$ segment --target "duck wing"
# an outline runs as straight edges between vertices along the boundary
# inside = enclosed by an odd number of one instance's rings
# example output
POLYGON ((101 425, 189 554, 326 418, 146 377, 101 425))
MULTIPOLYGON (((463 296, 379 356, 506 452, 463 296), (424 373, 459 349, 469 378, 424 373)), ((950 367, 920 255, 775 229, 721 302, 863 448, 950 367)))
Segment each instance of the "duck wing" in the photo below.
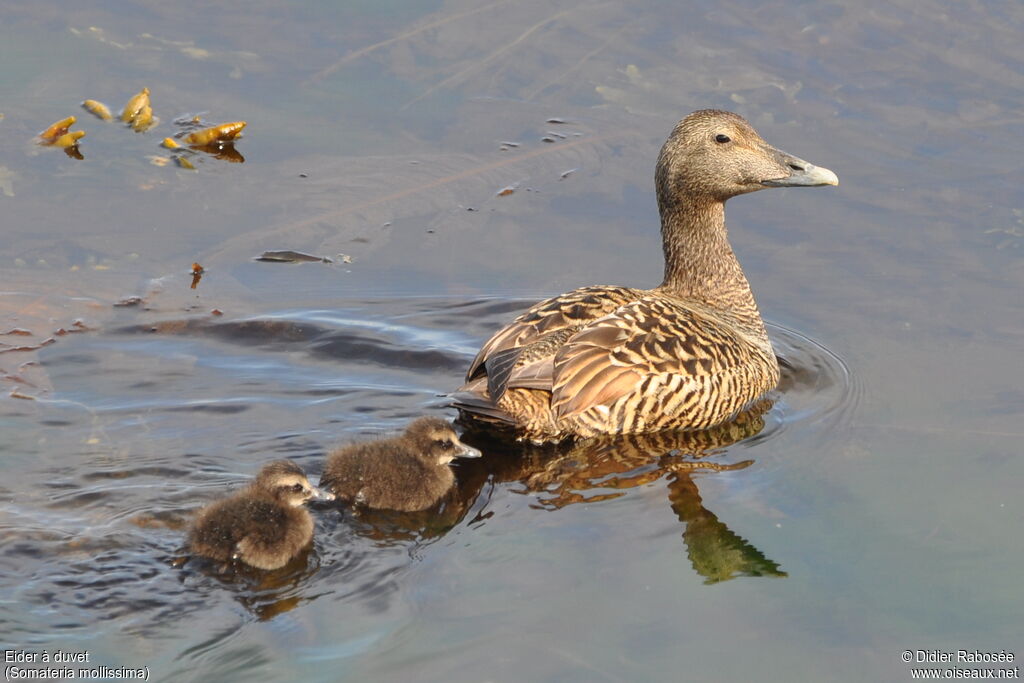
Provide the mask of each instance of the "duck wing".
POLYGON ((284 542, 287 536, 287 514, 281 506, 271 501, 254 498, 243 501, 244 523, 240 524, 240 536, 235 545, 233 558, 251 562, 253 553, 267 553, 284 542))
POLYGON ((539 361, 551 357, 562 343, 586 324, 611 313, 623 305, 646 295, 644 290, 610 286, 592 286, 578 289, 540 302, 518 317, 509 325, 492 336, 483 346, 471 364, 466 376, 467 383, 486 375, 490 394, 495 401, 503 393, 513 372, 524 382, 530 381, 538 388, 550 388, 550 371, 544 372, 539 361), (536 368, 528 369, 523 367, 526 363, 537 364, 536 368))
POLYGON ((633 431, 636 424, 687 415, 687 422, 697 429, 706 421, 715 422, 710 413, 733 412, 771 388, 773 354, 769 342, 721 312, 694 302, 683 302, 659 295, 649 295, 618 308, 615 312, 590 323, 560 347, 554 359, 551 406, 558 420, 595 410, 614 424, 609 431, 633 431), (767 373, 757 365, 767 364, 767 373))

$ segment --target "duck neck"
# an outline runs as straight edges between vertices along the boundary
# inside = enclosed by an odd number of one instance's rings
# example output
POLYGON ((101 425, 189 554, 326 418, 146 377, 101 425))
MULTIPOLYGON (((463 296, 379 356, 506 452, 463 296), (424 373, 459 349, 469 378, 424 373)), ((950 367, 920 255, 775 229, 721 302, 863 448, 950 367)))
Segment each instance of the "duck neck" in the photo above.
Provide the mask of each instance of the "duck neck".
POLYGON ((683 202, 674 206, 661 206, 662 233, 665 267, 664 281, 658 288, 678 297, 699 300, 716 309, 729 311, 737 320, 752 331, 766 337, 764 326, 748 282, 729 243, 724 218, 724 202, 710 198, 704 198, 683 202))

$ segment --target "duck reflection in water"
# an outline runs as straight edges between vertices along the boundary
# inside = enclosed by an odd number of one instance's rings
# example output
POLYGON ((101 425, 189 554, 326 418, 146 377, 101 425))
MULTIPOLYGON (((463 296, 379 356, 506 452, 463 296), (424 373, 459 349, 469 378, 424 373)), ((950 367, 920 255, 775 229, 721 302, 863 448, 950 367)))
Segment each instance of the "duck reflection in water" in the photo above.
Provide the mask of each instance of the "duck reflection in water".
POLYGON ((630 489, 666 479, 669 504, 684 528, 682 535, 692 567, 709 585, 741 576, 786 577, 786 572, 749 542, 735 533, 702 503, 694 472, 739 471, 749 467, 753 461, 721 462, 721 451, 737 442, 755 437, 764 427, 763 415, 771 406, 771 400, 761 400, 727 424, 703 431, 665 431, 657 433, 592 437, 569 444, 538 446, 515 441, 491 430, 469 430, 461 440, 481 450, 484 457, 458 461, 454 487, 432 508, 415 511, 383 510, 357 506, 347 511, 351 518, 339 526, 382 546, 413 544, 411 551, 440 538, 469 516, 468 526, 480 523, 489 516, 487 500, 497 483, 518 482, 521 492, 537 497, 535 507, 553 512, 577 503, 595 503, 621 497, 630 489))
POLYGON ((532 446, 494 438, 493 431, 466 434, 463 438, 483 450, 494 480, 521 482, 525 491, 537 495, 537 507, 554 511, 578 503, 592 503, 621 497, 628 490, 666 478, 669 504, 686 529, 681 534, 694 570, 710 584, 742 576, 785 577, 786 573, 749 542, 738 535, 703 505, 693 472, 741 470, 751 466, 752 460, 724 463, 711 460, 721 450, 741 440, 756 436, 764 427, 763 415, 771 406, 770 400, 762 400, 730 422, 715 428, 698 432, 668 431, 655 433, 595 437, 557 448, 532 446))

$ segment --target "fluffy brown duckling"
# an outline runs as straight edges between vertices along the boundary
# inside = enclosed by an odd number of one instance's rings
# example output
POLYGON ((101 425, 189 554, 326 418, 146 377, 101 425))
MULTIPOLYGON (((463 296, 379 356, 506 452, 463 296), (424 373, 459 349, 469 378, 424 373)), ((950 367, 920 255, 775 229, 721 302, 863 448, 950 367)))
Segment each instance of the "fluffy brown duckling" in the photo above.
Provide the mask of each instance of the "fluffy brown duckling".
POLYGON ((665 265, 663 282, 652 290, 602 285, 581 288, 538 303, 488 339, 470 366, 464 385, 453 397, 464 418, 514 428, 519 437, 539 442, 609 434, 647 433, 665 429, 701 430, 725 423, 777 385, 779 367, 749 284, 728 242, 724 204, 731 197, 768 188, 838 185, 836 174, 769 146, 742 116, 719 110, 700 110, 680 120, 662 148, 655 173, 665 265))
POLYGON ((228 498, 208 505, 199 512, 190 531, 188 543, 193 553, 224 562, 237 560, 256 568, 270 570, 282 567, 312 542, 314 523, 311 515, 302 505, 315 498, 333 499, 330 494, 324 494, 310 484, 302 469, 292 461, 280 460, 269 463, 262 468, 252 484, 228 498))
POLYGON ((481 457, 480 451, 461 442, 450 423, 438 418, 424 417, 413 421, 401 436, 369 443, 348 445, 331 453, 319 485, 334 494, 337 499, 371 508, 409 512, 427 509, 438 503, 454 485, 456 479, 448 464, 457 457, 481 457))

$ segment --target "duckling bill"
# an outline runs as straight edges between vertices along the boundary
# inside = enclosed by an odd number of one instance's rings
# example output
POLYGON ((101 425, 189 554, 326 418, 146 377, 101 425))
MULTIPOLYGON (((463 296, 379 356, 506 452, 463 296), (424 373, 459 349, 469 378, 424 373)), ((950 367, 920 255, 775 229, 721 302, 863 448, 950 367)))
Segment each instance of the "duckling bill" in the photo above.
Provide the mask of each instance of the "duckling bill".
POLYGON ((223 562, 237 560, 253 567, 270 570, 282 567, 312 542, 314 524, 312 517, 302 504, 317 498, 332 499, 331 494, 324 494, 312 486, 299 466, 287 460, 271 462, 262 468, 252 484, 228 498, 211 504, 199 512, 190 531, 188 543, 193 553, 223 562))
POLYGON ((320 482, 321 487, 333 493, 338 500, 371 508, 409 512, 427 509, 437 504, 455 485, 455 477, 449 465, 456 457, 474 458, 482 456, 480 451, 461 442, 450 424, 438 418, 426 417, 413 421, 401 436, 369 443, 355 444, 336 450, 330 455, 320 482))
POLYGON ((730 246, 725 225, 724 203, 731 197, 767 188, 838 185, 836 174, 768 145, 741 115, 719 110, 700 110, 678 122, 660 152, 655 172, 664 256, 664 279, 653 290, 603 285, 585 287, 540 302, 493 335, 481 349, 467 371, 465 384, 452 396, 464 419, 494 426, 511 426, 520 438, 540 442, 610 434, 646 433, 667 429, 702 430, 726 423, 777 385, 779 366, 748 282, 730 246))

